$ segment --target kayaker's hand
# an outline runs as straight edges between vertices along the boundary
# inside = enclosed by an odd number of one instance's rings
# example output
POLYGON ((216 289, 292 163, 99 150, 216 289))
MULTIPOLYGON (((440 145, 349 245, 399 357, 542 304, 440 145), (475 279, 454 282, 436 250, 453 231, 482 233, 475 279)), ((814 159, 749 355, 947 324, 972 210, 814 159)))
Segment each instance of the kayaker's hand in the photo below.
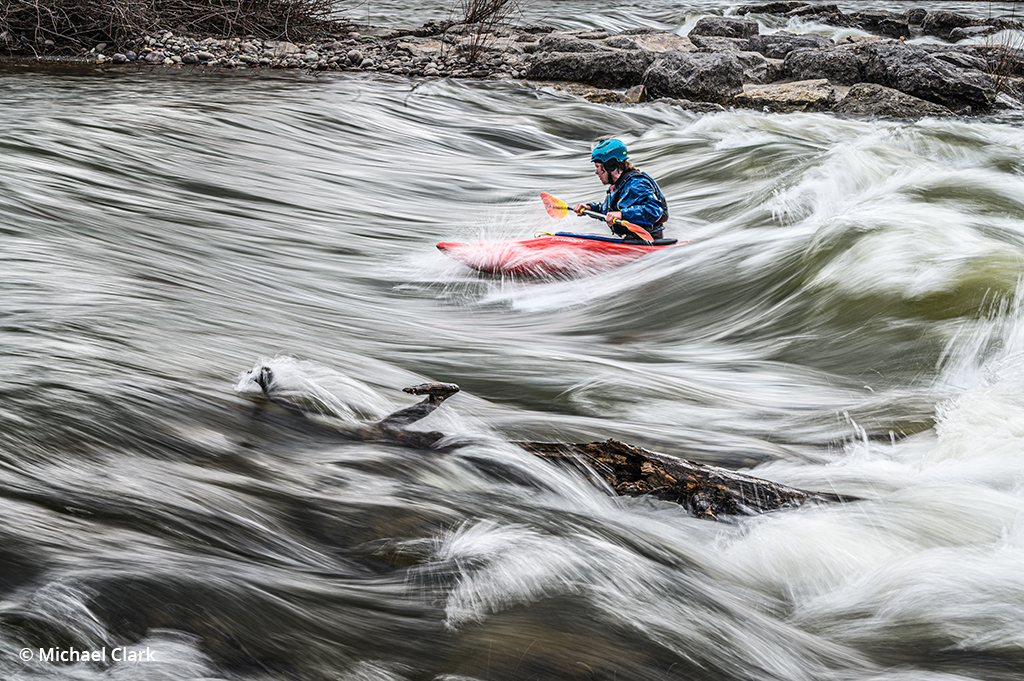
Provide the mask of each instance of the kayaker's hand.
POLYGON ((580 203, 575 205, 572 209, 575 214, 582 216, 583 212, 586 208, 584 204, 580 203))
POLYGON ((616 220, 622 220, 622 211, 613 211, 606 214, 605 219, 608 226, 610 227, 614 224, 616 220))

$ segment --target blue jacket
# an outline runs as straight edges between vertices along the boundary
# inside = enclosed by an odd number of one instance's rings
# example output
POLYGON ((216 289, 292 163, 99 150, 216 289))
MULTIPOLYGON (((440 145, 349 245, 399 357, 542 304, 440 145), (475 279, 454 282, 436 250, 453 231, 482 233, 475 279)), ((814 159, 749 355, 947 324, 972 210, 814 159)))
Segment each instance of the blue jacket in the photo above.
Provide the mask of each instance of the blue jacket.
POLYGON ((637 224, 649 230, 652 226, 658 229, 668 216, 667 202, 656 181, 645 173, 638 171, 626 171, 617 182, 609 187, 605 200, 599 203, 588 204, 588 209, 606 214, 613 211, 621 211, 623 220, 637 224))

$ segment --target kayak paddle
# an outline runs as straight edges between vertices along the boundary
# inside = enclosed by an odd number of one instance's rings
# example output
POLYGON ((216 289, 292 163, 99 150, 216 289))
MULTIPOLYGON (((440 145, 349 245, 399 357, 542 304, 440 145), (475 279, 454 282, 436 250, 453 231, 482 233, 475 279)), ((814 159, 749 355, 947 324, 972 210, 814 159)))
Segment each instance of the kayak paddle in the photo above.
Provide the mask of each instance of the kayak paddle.
MULTIPOLYGON (((571 209, 565 202, 545 192, 541 192, 541 198, 549 215, 556 219, 560 219, 566 216, 571 209)), ((614 219, 612 224, 622 225, 648 243, 653 243, 654 239, 646 230, 639 226, 622 219, 614 219)), ((606 216, 598 212, 585 209, 581 213, 592 217, 604 220, 606 216)))

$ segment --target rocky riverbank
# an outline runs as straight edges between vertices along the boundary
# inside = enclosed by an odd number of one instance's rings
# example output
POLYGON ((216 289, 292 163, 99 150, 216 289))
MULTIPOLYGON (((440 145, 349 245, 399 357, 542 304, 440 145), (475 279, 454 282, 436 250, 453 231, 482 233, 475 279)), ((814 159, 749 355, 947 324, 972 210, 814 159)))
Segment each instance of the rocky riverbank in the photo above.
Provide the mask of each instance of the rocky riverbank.
MULTIPOLYGON (((1020 30, 1022 26, 1004 19, 981 20, 942 10, 912 9, 902 13, 872 12, 842 13, 836 5, 795 2, 776 2, 738 7, 735 16, 702 18, 687 35, 641 28, 612 35, 603 31, 564 32, 549 26, 523 26, 482 36, 465 27, 430 23, 419 27, 339 26, 320 40, 303 43, 250 39, 195 38, 167 32, 137 36, 117 51, 98 44, 85 59, 102 64, 210 68, 272 68, 388 73, 412 77, 516 79, 548 83, 598 102, 634 102, 661 100, 703 112, 738 106, 770 111, 833 111, 848 115, 910 117, 981 113, 997 109, 1024 109, 1024 56, 1019 50, 996 46, 955 44, 958 39, 1001 30, 1020 30), (836 42, 819 34, 782 31, 761 35, 755 15, 814 16, 815 22, 862 29, 875 35, 836 42), (945 43, 912 44, 907 41, 927 34, 945 43)), ((0 34, 0 44, 12 42, 11 36, 0 34)))

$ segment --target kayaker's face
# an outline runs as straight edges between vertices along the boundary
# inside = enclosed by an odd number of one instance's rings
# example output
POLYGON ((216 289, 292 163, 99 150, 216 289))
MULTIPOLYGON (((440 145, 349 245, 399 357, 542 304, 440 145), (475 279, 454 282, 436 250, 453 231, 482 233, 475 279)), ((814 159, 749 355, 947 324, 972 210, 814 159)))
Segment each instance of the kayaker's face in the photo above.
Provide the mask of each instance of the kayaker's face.
POLYGON ((603 185, 608 185, 612 184, 612 179, 610 173, 606 171, 602 163, 596 161, 595 166, 595 172, 601 181, 603 185))

